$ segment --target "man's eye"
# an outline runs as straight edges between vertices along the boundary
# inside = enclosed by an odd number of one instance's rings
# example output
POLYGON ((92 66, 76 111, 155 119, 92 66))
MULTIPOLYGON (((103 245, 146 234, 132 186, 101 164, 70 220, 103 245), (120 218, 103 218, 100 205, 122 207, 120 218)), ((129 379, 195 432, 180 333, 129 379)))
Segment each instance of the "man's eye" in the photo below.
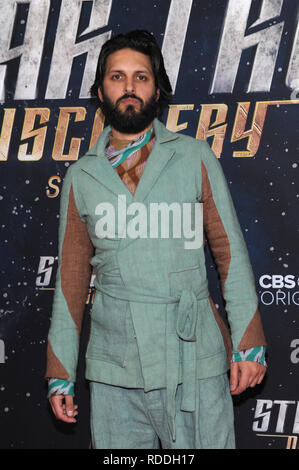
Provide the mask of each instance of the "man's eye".
POLYGON ((137 78, 138 80, 143 81, 147 80, 147 77, 143 75, 138 75, 137 78))
POLYGON ((118 80, 122 77, 121 76, 120 74, 116 74, 112 75, 111 79, 112 77, 112 80, 118 80))

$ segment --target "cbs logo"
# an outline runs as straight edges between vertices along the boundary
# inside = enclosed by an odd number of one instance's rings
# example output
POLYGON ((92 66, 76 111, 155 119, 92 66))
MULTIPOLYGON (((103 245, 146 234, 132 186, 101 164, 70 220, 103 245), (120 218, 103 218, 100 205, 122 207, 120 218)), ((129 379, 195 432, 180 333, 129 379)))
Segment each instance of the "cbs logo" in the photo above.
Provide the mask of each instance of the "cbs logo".
MULTIPOLYGON (((266 274, 262 276, 261 276, 259 280, 259 283, 261 287, 266 289, 273 288, 281 289, 282 288, 286 288, 290 289, 296 287, 296 279, 294 275, 285 275, 285 276, 277 274, 275 275, 270 275, 266 274)), ((298 279, 297 282, 298 284, 298 279)))

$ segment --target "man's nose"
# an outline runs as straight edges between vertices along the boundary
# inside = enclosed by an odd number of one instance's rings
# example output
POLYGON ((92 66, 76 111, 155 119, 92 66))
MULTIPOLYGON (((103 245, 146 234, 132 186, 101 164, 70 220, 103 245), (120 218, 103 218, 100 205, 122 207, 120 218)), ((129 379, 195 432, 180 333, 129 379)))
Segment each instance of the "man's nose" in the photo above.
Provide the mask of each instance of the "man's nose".
POLYGON ((135 91, 135 87, 133 78, 129 77, 127 77, 125 84, 125 91, 128 93, 133 93, 135 91))

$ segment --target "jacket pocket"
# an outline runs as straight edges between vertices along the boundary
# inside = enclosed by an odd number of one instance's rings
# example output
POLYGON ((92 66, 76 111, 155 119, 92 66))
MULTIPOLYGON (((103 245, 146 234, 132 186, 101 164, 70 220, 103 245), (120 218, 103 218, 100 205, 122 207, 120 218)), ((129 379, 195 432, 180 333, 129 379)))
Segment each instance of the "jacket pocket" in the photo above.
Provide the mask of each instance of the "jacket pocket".
POLYGON ((222 352, 222 353, 226 353, 224 344, 223 337, 211 306, 209 299, 208 298, 199 302, 198 307, 198 314, 200 317, 200 321, 198 322, 197 335, 197 357, 200 359, 211 357, 222 352))
POLYGON ((126 353, 128 341, 127 338, 127 326, 129 313, 128 310, 128 302, 123 300, 116 299, 107 295, 97 292, 95 296, 93 307, 91 311, 91 326, 90 337, 86 357, 112 363, 124 367, 126 353))
POLYGON ((180 269, 178 270, 168 272, 170 289, 170 294, 175 296, 181 293, 185 289, 192 289, 195 293, 199 291, 200 281, 201 283, 200 267, 199 265, 195 265, 190 267, 180 269))

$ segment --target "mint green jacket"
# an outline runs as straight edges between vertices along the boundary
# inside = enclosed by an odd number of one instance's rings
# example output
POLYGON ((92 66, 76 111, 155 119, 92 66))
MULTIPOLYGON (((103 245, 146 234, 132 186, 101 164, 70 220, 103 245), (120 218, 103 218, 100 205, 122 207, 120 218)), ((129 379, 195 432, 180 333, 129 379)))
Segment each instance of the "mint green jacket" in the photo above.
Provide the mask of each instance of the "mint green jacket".
POLYGON ((105 128, 94 147, 68 169, 62 188, 59 233, 59 261, 48 342, 48 356, 46 376, 75 381, 81 326, 92 266, 96 275, 94 281, 96 292, 91 314, 91 325, 86 357, 86 379, 127 387, 143 387, 145 391, 167 387, 167 407, 170 430, 174 436, 174 402, 177 385, 183 383, 182 410, 192 411, 194 407, 196 380, 223 373, 227 370, 232 353, 266 344, 259 313, 254 279, 247 251, 221 165, 206 142, 168 131, 160 121, 154 120, 156 141, 134 195, 129 191, 107 159, 104 152, 108 139, 109 127, 105 128), (203 207, 204 243, 197 249, 186 249, 186 237, 167 237, 124 237, 118 230, 119 195, 125 196, 126 204, 142 203, 149 213, 150 203, 192 203, 201 202, 203 207), (230 330, 226 328, 209 293, 205 261, 205 246, 208 241, 218 269, 230 330), (100 203, 109 203, 116 213, 115 233, 100 232, 100 203))

